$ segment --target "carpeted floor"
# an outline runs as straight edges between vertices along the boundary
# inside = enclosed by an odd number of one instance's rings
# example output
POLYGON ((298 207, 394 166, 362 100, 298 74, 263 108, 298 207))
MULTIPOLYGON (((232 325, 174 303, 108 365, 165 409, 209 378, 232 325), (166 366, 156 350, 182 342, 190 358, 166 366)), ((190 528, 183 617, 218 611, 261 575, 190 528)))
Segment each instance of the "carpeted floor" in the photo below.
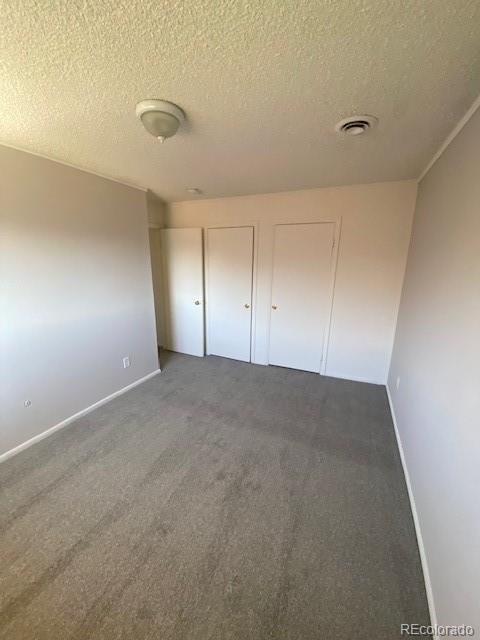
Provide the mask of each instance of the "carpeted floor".
POLYGON ((256 366, 214 357, 200 359, 168 353, 163 373, 8 461, 0 465, 0 637, 10 640, 111 640, 115 639, 276 640, 387 640, 400 638, 400 623, 428 623, 428 613, 413 524, 384 388, 278 368, 256 366))

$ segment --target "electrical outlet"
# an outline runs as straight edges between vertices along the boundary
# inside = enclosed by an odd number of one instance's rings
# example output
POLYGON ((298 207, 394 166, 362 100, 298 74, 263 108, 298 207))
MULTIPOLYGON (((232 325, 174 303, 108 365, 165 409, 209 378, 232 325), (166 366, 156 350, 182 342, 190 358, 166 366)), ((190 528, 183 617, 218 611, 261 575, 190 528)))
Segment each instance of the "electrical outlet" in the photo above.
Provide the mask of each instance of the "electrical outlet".
POLYGON ((30 407, 32 403, 31 400, 28 399, 24 401, 24 407, 26 408, 30 407))
POLYGON ((128 356, 123 358, 123 368, 125 369, 129 367, 130 365, 130 359, 128 356))
POLYGON ((396 380, 396 388, 398 391, 400 384, 400 377, 397 377, 396 380))

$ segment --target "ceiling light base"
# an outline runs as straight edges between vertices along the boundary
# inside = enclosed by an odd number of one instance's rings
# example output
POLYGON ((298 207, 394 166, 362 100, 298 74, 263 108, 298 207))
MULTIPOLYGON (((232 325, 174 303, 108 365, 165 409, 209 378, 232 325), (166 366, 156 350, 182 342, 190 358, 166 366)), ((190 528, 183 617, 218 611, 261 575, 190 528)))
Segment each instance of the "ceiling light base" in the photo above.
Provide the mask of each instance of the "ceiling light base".
POLYGON ((180 125, 185 119, 185 114, 176 104, 167 101, 150 99, 139 102, 136 106, 136 114, 148 132, 155 137, 162 143, 168 138, 174 136, 180 125))

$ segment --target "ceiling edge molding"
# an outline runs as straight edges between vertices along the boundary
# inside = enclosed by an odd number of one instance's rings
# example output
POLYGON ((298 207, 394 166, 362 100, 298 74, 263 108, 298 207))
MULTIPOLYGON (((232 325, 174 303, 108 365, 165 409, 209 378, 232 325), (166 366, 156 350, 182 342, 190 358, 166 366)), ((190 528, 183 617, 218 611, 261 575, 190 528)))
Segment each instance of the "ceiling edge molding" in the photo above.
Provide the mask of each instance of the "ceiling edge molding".
POLYGON ((14 145, 0 141, 0 146, 12 149, 50 161, 55 163, 60 164, 79 171, 90 174, 103 179, 123 185, 146 193, 148 190, 147 188, 127 181, 103 174, 99 172, 76 165, 41 153, 36 152, 14 145))
POLYGON ((480 95, 479 95, 465 114, 442 143, 437 151, 419 176, 417 181, 420 182, 426 175, 454 139, 460 132, 472 117, 480 106, 480 95))

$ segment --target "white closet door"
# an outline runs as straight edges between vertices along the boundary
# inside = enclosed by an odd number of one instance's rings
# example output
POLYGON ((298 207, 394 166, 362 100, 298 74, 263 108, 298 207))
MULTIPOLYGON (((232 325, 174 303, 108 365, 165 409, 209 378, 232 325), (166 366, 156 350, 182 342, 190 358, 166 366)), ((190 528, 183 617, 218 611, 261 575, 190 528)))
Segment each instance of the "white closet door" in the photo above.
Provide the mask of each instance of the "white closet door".
POLYGON ((329 223, 279 225, 275 227, 274 248, 274 260, 271 309, 269 358, 270 364, 319 373, 324 355, 324 344, 331 303, 331 271, 334 235, 334 223, 329 223))
POLYGON ((203 254, 202 233, 202 228, 184 228, 182 229, 162 229, 161 234, 164 272, 166 348, 170 350, 197 356, 204 356, 203 254))
POLYGON ((226 228, 208 229, 207 234, 207 352, 212 354, 249 362, 250 358, 252 302, 253 244, 253 227, 226 228))

